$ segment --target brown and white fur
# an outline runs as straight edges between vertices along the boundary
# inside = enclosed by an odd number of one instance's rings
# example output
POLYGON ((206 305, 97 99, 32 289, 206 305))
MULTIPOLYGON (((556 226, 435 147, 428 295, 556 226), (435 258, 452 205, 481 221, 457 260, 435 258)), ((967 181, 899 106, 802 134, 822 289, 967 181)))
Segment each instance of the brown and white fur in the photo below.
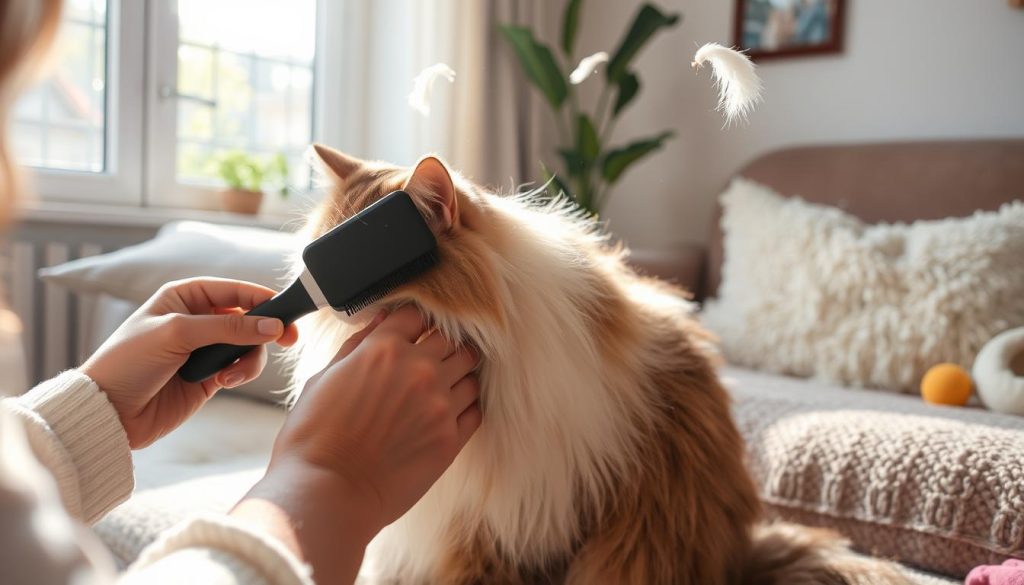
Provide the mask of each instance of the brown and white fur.
MULTIPOLYGON (((308 220, 308 236, 319 235, 387 193, 402 188, 409 192, 437 235, 441 261, 436 268, 387 297, 380 305, 417 304, 450 339, 478 346, 484 358, 480 371, 484 423, 454 463, 418 504, 379 536, 373 553, 378 576, 404 583, 477 584, 655 584, 884 583, 901 581, 884 562, 858 560, 833 534, 790 526, 758 524, 760 511, 755 485, 744 465, 744 445, 730 414, 728 397, 715 374, 712 339, 694 320, 682 290, 634 273, 592 225, 558 204, 539 205, 522 197, 493 195, 451 173, 438 158, 424 157, 414 170, 361 161, 321 146, 315 147, 331 182, 329 194, 308 220)), ((297 366, 299 380, 319 370, 360 322, 375 311, 367 310, 351 319, 323 312, 302 325, 304 344, 297 366)))

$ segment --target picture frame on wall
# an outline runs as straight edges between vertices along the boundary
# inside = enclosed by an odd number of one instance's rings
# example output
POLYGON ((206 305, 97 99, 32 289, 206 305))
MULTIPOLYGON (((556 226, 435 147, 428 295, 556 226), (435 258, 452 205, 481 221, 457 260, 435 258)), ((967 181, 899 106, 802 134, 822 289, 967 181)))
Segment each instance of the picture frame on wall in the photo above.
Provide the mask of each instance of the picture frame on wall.
POLYGON ((734 37, 734 45, 747 53, 753 60, 759 60, 808 55, 834 54, 842 52, 844 31, 845 0, 735 0, 736 6, 734 37))

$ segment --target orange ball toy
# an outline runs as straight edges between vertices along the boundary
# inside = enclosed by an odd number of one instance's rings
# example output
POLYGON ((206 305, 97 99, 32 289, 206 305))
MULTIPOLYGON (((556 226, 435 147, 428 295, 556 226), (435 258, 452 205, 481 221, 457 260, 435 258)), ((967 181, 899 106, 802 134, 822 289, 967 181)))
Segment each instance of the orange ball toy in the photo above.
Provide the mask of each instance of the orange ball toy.
POLYGON ((943 363, 931 367, 924 376, 921 382, 921 395, 926 402, 937 404, 956 406, 962 406, 966 404, 972 392, 972 381, 970 375, 960 366, 950 363, 943 363))

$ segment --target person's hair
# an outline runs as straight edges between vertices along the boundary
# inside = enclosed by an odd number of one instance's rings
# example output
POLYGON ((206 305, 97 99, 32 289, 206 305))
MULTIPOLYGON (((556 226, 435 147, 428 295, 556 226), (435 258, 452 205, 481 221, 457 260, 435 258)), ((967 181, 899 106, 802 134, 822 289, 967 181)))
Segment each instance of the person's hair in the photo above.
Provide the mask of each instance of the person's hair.
POLYGON ((37 78, 52 47, 58 30, 63 0, 0 0, 0 228, 8 223, 20 185, 18 170, 9 147, 8 138, 8 116, 18 96, 37 78))

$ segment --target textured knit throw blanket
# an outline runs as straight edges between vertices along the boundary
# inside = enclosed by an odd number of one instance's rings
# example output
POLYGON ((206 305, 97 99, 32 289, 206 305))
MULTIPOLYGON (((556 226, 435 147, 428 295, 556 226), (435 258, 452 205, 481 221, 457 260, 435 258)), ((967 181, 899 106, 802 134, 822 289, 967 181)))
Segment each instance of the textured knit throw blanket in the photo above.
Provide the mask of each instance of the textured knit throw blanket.
POLYGON ((960 578, 980 564, 998 564, 1010 557, 1024 558, 1024 418, 1001 415, 977 409, 932 407, 913 397, 832 387, 823 384, 734 369, 723 372, 723 378, 736 399, 735 415, 747 442, 752 468, 769 511, 788 520, 838 529, 863 551, 895 559, 924 569, 960 578))

